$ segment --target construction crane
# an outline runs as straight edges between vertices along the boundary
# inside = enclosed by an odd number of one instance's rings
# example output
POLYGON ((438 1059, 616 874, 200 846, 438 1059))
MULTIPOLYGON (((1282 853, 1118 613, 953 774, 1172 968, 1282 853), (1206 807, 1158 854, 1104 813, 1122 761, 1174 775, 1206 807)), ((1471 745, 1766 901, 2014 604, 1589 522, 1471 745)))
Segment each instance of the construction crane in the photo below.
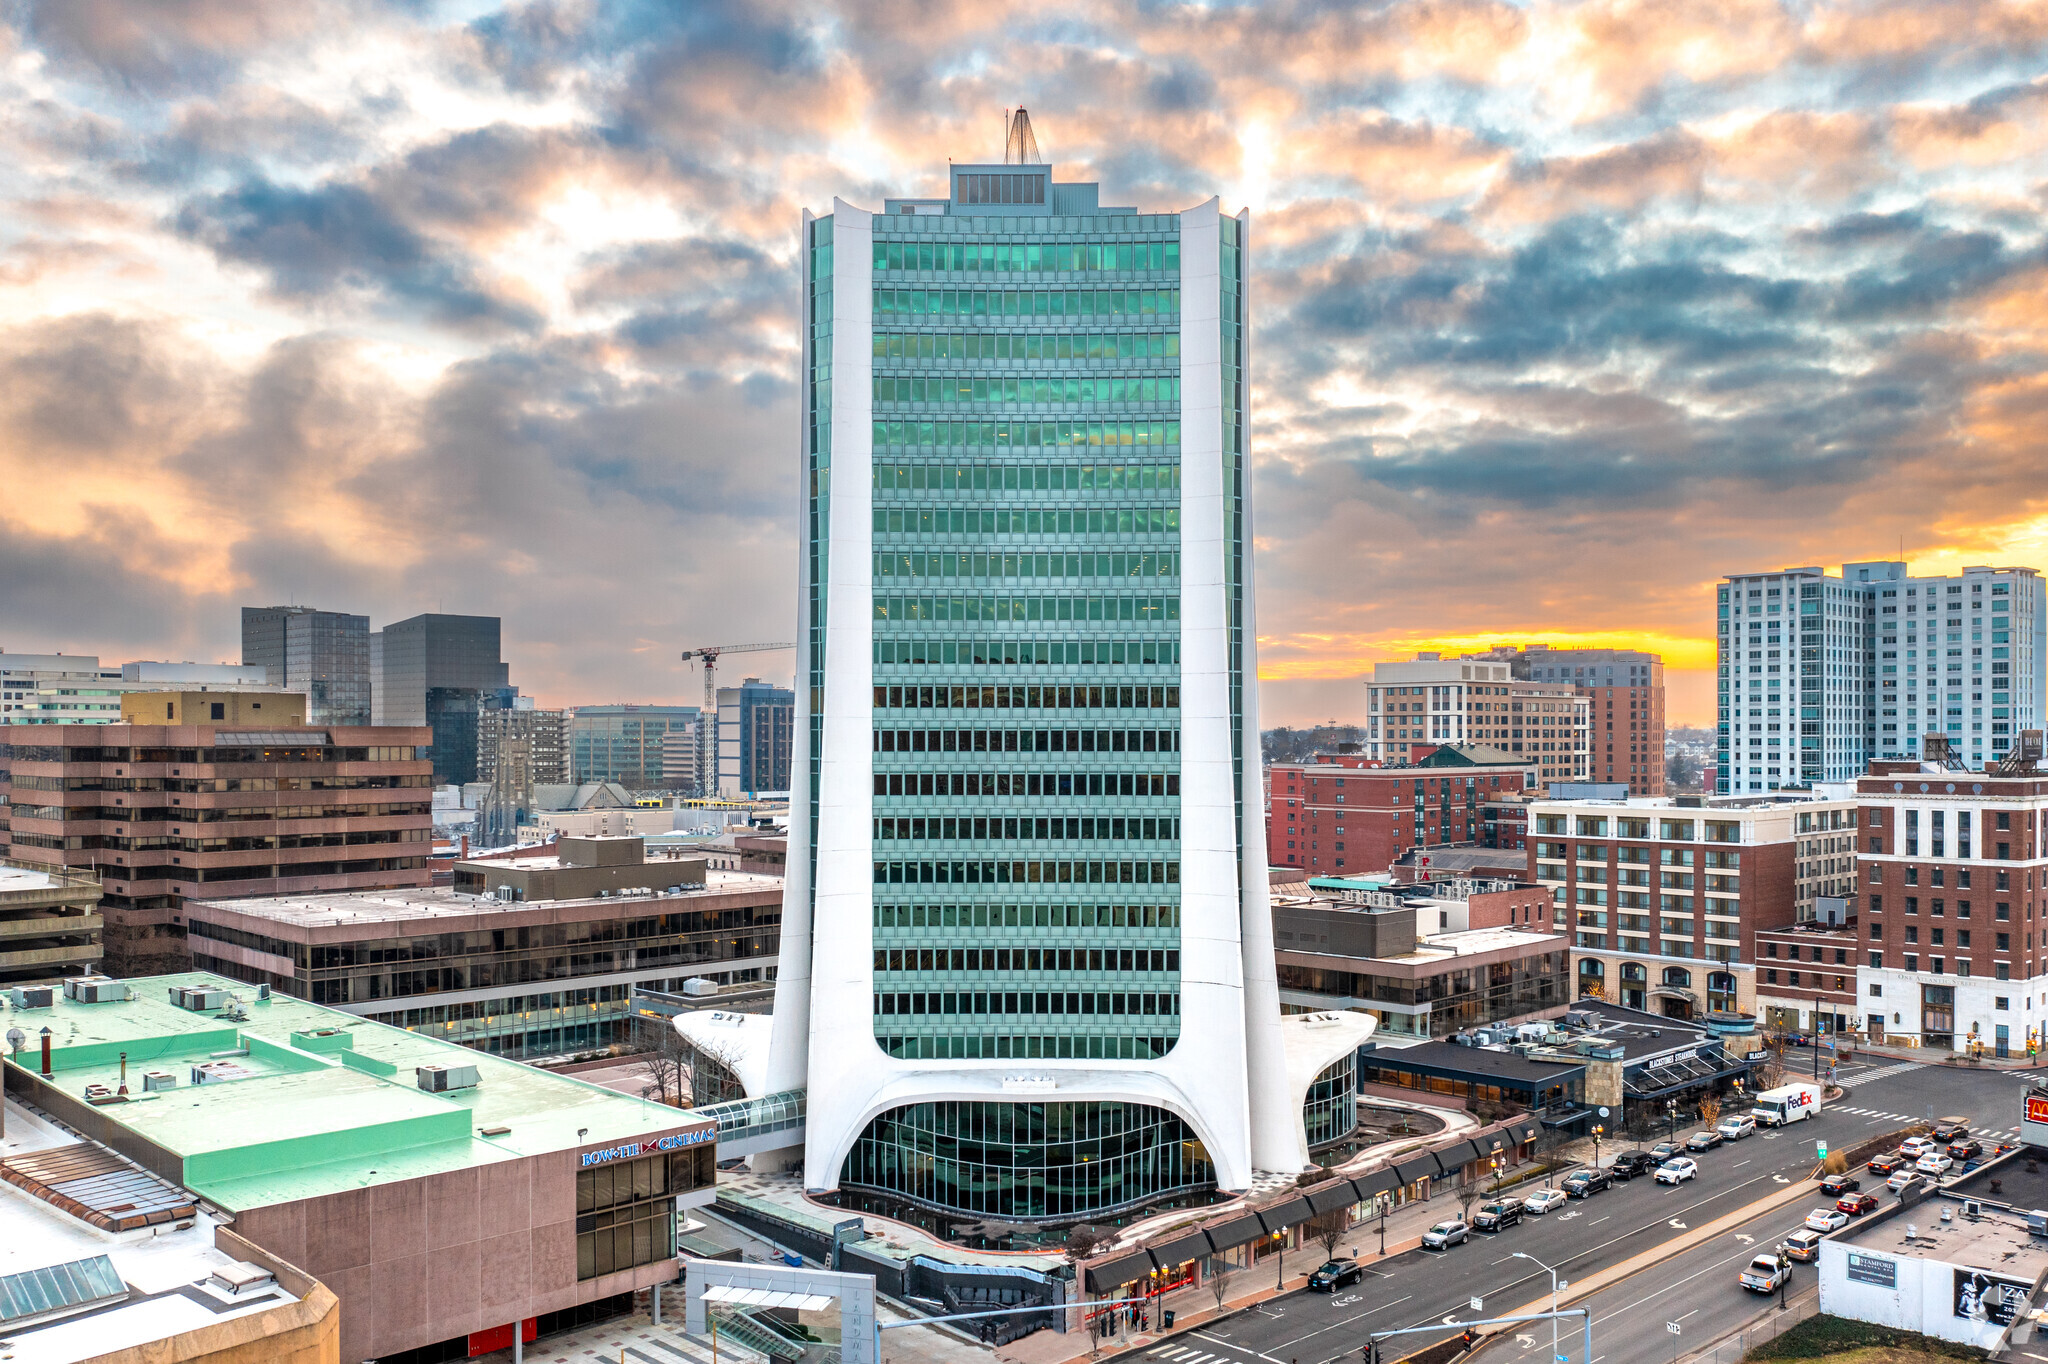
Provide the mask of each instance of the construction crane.
POLYGON ((698 727, 698 772, 700 792, 706 795, 716 794, 716 773, 712 764, 716 751, 713 737, 717 721, 715 674, 717 660, 722 654, 790 650, 797 646, 793 643, 750 643, 709 646, 683 651, 679 657, 683 662, 700 661, 704 664, 704 700, 698 727))

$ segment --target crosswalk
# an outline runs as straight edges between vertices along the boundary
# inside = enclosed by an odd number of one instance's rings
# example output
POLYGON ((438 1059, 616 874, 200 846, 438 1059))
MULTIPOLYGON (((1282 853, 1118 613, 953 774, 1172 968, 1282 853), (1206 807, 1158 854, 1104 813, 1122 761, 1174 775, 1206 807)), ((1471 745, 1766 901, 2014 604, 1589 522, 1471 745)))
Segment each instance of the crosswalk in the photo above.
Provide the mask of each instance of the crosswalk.
MULTIPOLYGON (((1829 1112, 1853 1114, 1871 1119, 1902 1123, 1925 1122, 1925 1115, 1912 1115, 1838 1103, 1829 1107, 1829 1112)), ((1990 1143, 2016 1139, 2018 1135, 2017 1129, 1994 1129, 1972 1126, 1971 1135, 1984 1142, 1990 1143)))
POLYGON ((1167 1345, 1148 1352, 1148 1357, 1170 1361, 1174 1364, 1240 1364, 1234 1355, 1219 1353, 1196 1346, 1167 1345))
POLYGON ((1895 1064, 1860 1073, 1852 1073, 1840 1077, 1838 1083, 1845 1089, 1851 1089, 1892 1076, 1924 1068, 1924 1063, 1908 1061, 1895 1064))

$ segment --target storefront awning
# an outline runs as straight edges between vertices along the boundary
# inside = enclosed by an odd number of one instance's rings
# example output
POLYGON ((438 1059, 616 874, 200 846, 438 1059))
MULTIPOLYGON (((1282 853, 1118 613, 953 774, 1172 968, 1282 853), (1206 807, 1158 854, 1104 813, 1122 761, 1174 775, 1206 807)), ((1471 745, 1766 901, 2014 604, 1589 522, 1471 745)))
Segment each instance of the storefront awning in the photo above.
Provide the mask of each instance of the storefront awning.
POLYGON ((1149 1276, 1155 1266, 1150 1256, 1141 1251, 1121 1256, 1099 1265, 1090 1265, 1086 1271, 1086 1287, 1089 1292, 1100 1294, 1110 1293, 1123 1285, 1149 1276))
POLYGON ((1208 1237, 1199 1230, 1148 1248, 1155 1265, 1160 1269, 1171 1270, 1187 1262, 1209 1256, 1213 1251, 1208 1237))
POLYGON ((1264 1235, 1265 1231, 1257 1217, 1250 1215, 1244 1215, 1220 1224, 1207 1227, 1205 1232, 1217 1252, 1223 1252, 1248 1243, 1264 1235))
POLYGON ((1346 1180, 1324 1188, 1315 1190, 1308 1194, 1306 1200, 1313 1214, 1319 1215, 1349 1207, 1359 1201, 1350 1181, 1346 1180))
POLYGON ((1394 1169, 1403 1185, 1411 1184, 1422 1178, 1439 1178, 1441 1173, 1436 1160, 1432 1155, 1425 1153, 1396 1162, 1394 1169))
POLYGON ((1308 1220, 1313 1214, 1309 1204, 1305 1198, 1294 1198, 1273 1207, 1256 1210, 1256 1214, 1268 1233, 1300 1225, 1308 1220))

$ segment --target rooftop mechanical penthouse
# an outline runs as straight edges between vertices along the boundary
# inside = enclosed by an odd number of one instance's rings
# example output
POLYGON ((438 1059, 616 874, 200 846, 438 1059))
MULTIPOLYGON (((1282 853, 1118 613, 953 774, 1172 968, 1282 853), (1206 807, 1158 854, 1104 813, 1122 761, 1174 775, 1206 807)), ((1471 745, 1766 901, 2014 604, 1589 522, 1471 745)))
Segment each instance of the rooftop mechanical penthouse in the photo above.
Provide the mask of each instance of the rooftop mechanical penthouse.
POLYGON ((1072 1219, 1210 1188, 1245 1189, 1256 1168, 1298 1170, 1308 1159, 1300 1111, 1316 1072, 1347 1058, 1371 1023, 1363 1017, 1313 1034, 1320 1063, 1295 1076, 1275 985, 1258 766, 1246 396, 1249 219, 1206 204, 1166 214, 1100 206, 1095 184, 1058 182, 1047 164, 953 164, 945 196, 805 216, 805 410, 799 457, 801 547, 797 723, 785 920, 774 1022, 760 1074, 771 1092, 809 1088, 803 1166, 811 1189, 864 1188, 934 1207, 1026 1219, 1072 1219))

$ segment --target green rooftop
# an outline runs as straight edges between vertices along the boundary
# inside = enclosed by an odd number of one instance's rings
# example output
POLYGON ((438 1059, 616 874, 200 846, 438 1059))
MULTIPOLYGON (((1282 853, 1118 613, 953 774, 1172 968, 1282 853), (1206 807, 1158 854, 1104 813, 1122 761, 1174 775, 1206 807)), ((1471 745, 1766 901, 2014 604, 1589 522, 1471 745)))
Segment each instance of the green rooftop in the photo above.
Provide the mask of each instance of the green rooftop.
POLYGON ((83 1105, 87 1085, 120 1086, 120 1053, 127 1053, 128 1101, 93 1106, 90 1113, 146 1141, 183 1169, 180 1183, 221 1208, 238 1211, 500 1161, 624 1142, 690 1125, 690 1113, 281 995, 258 1000, 256 988, 203 972, 128 980, 136 998, 88 1004, 59 995, 50 1009, 7 1009, 7 1026, 25 1032, 28 1041, 5 1063, 28 1076, 39 1074, 41 1030, 52 1031, 52 1087, 83 1105), (225 1017, 226 1008, 196 1012, 171 1001, 173 987, 208 987, 235 996, 248 1020, 225 1017), (476 1086, 429 1093, 418 1086, 416 1066, 475 1066, 476 1086), (176 1086, 145 1093, 144 1073, 169 1072, 176 1086), (194 1084, 193 1068, 207 1065, 220 1077, 194 1084))

